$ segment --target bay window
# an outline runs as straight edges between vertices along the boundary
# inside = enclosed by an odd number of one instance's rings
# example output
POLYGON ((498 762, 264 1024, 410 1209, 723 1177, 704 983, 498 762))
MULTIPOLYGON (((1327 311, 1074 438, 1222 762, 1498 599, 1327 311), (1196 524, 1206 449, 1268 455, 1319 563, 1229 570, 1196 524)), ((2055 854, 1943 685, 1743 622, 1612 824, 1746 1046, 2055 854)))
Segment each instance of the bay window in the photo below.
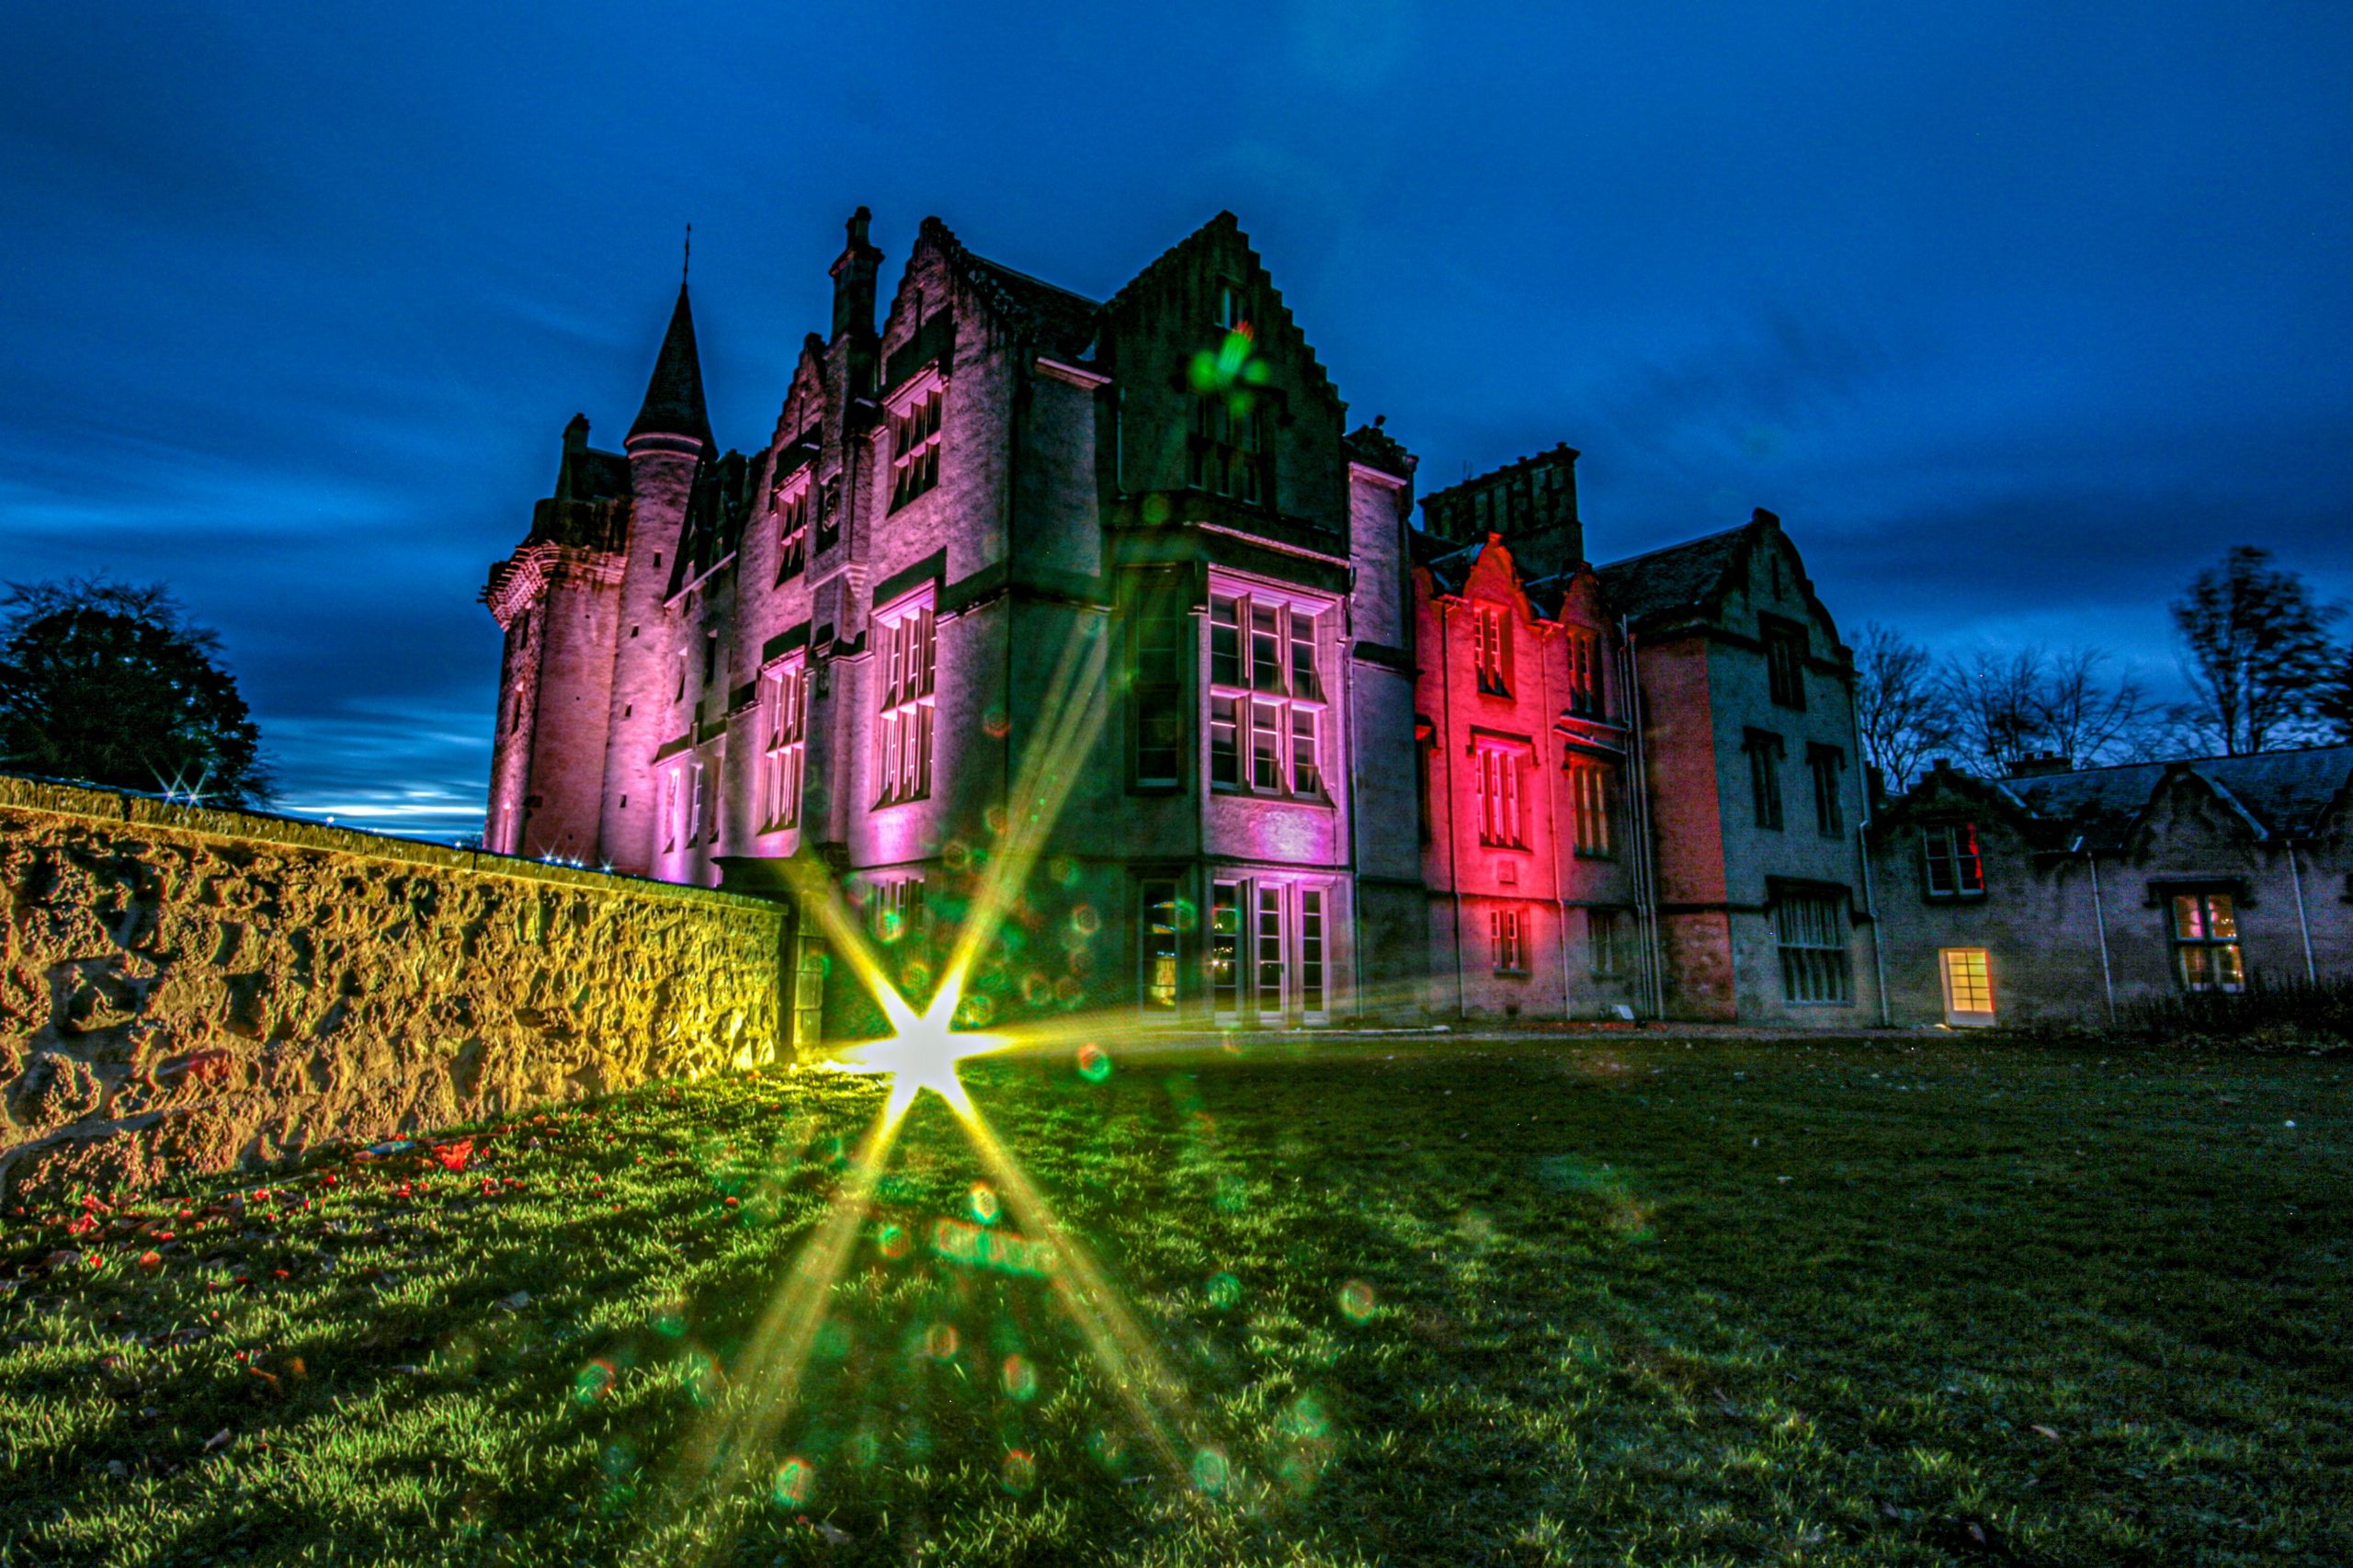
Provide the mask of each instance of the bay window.
POLYGON ((1211 592, 1210 619, 1209 717, 1211 786, 1218 790, 1322 800, 1324 794, 1325 687, 1319 670, 1324 607, 1312 607, 1259 594, 1211 592))

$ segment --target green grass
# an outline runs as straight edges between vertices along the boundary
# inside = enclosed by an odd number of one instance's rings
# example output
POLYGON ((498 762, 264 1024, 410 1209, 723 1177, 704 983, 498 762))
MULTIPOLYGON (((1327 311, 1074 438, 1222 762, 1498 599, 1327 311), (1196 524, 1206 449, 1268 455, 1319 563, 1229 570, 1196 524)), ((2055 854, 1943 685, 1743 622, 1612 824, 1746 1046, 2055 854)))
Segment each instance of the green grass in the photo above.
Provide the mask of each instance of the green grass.
POLYGON ((0 1562, 1065 1562, 2209 1563, 2353 1561, 2343 1478, 2353 1465, 2353 1152, 2344 1060, 2088 1051, 1964 1040, 1747 1044, 1627 1037, 1572 1042, 1450 1040, 1121 1054, 1100 1085, 1061 1058, 972 1063, 974 1095, 1186 1384, 1172 1450, 1154 1448, 1044 1280, 949 1260, 926 1245, 939 1221, 967 1218, 980 1162, 937 1098, 918 1105, 835 1295, 799 1403, 730 1486, 699 1484, 700 1439, 755 1394, 731 1379, 747 1334, 835 1193, 880 1087, 830 1074, 769 1074, 650 1091, 483 1131, 462 1174, 409 1156, 316 1165, 285 1181, 208 1182, 69 1234, 56 1215, 8 1222, 14 1291, 0 1306, 0 1562))

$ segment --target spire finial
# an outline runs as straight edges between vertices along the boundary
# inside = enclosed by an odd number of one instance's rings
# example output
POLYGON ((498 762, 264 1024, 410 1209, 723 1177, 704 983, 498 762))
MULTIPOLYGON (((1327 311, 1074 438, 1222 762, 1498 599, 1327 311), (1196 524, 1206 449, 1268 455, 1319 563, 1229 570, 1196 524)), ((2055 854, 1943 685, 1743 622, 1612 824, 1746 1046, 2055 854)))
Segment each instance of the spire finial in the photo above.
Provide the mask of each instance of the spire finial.
POLYGON ((682 267, 681 278, 682 287, 686 285, 690 269, 691 255, 691 222, 685 225, 685 236, 682 258, 682 267))

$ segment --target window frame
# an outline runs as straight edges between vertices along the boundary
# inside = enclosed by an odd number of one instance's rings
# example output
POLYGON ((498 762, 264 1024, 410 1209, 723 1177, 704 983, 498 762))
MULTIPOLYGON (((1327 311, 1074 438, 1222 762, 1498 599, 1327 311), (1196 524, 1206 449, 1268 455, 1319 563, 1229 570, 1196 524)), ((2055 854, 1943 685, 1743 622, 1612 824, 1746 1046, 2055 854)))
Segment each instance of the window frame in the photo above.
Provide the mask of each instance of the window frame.
POLYGON ((1533 743, 1515 738, 1474 734, 1470 748, 1472 776, 1472 794, 1479 843, 1483 848, 1529 849, 1529 806, 1523 774, 1534 767, 1533 743))
POLYGON ((1807 707, 1805 667, 1811 656, 1811 631, 1802 623, 1774 615, 1760 615, 1759 627, 1767 665, 1768 695, 1774 706, 1802 712, 1807 707))
POLYGON ((1170 793, 1184 790, 1188 778, 1188 706, 1183 698, 1188 683, 1188 636, 1193 631, 1193 610, 1172 574, 1155 574, 1139 577, 1128 606, 1127 675, 1130 717, 1128 787, 1136 793, 1170 793), (1175 733, 1165 744, 1147 744, 1147 728, 1160 724, 1173 724, 1175 733), (1148 648, 1147 636, 1155 628, 1165 629, 1166 647, 1148 648), (1166 772, 1147 771, 1146 758, 1166 753, 1166 772), (1151 661, 1165 658, 1165 668, 1155 667, 1151 661))
POLYGON ((1473 669, 1477 690, 1483 695, 1509 698, 1513 690, 1512 646, 1516 640, 1510 633, 1512 619, 1508 607, 1488 600, 1473 600, 1469 606, 1473 644, 1473 669))
POLYGON ((1620 789, 1617 766, 1607 759, 1572 752, 1564 758, 1563 768, 1569 776, 1567 792, 1571 812, 1570 837, 1574 856, 1582 859, 1608 860, 1618 858, 1620 789))
POLYGON ((1330 780, 1334 774, 1331 684, 1324 678, 1328 618, 1338 613, 1336 602, 1220 576, 1210 582, 1204 631, 1208 646, 1200 675, 1211 791, 1331 805, 1330 780), (1261 751, 1262 736, 1272 750, 1261 751))
POLYGON ((1845 826, 1841 785, 1847 766, 1844 749, 1825 743, 1814 742, 1808 744, 1808 767, 1813 778, 1818 835, 1828 839, 1844 839, 1845 826))
POLYGON ((779 585, 806 569, 812 536, 812 519, 815 485, 805 465, 799 473, 788 476, 778 487, 774 507, 779 565, 776 580, 779 585))
POLYGON ((1982 844, 1974 820, 1921 824, 1920 827, 1924 898, 1938 902, 1969 902, 1985 897, 1982 844), (1939 887, 1939 860, 1949 865, 1945 879, 1951 885, 1939 887), (1940 838, 1946 848, 1940 857, 1937 846, 1940 838), (1966 852, 1961 846, 1965 839, 1966 852))
POLYGON ((1850 940, 1852 921, 1843 892, 1804 887, 1776 890, 1771 907, 1785 1006, 1852 1006, 1856 1003, 1850 940), (1802 994, 1812 992, 1831 992, 1827 994, 1802 994))
POLYGON ((804 656, 797 655, 763 673, 756 712, 760 743, 759 804, 763 834, 799 826, 805 774, 810 672, 804 656))
POLYGON ((1785 832, 1785 806, 1779 774, 1786 754, 1784 738, 1777 733, 1756 729, 1745 730, 1742 750, 1749 762, 1752 790, 1752 811, 1755 825, 1762 831, 1785 832))
POLYGON ((935 368, 918 376, 886 403, 881 432, 892 487, 888 516, 937 489, 941 478, 946 381, 935 368))
POLYGON ((1493 971, 1495 975, 1524 977, 1529 974, 1526 910, 1517 904, 1498 904, 1490 906, 1490 939, 1493 971))
POLYGON ((2237 892, 2224 887, 2178 885, 2163 888, 2175 978, 2183 993, 2237 994, 2246 990, 2246 970, 2237 892), (2184 930, 2185 906, 2196 907, 2195 932, 2184 930), (2227 976, 2216 972, 2216 960, 2226 960, 2227 976))
POLYGON ((936 755, 937 663, 938 629, 935 588, 928 584, 870 614, 875 706, 872 810, 927 799, 932 790, 936 755), (910 658, 922 662, 920 676, 908 669, 910 658), (917 752, 912 766, 905 756, 910 741, 917 752))

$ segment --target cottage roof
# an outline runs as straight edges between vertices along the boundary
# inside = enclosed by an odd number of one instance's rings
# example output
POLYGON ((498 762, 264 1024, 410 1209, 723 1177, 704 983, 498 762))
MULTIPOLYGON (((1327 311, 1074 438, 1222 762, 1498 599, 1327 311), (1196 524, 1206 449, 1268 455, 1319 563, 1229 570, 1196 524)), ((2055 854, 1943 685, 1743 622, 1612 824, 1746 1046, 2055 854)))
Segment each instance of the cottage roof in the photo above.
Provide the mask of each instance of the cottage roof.
POLYGON ((2258 838, 2304 838, 2314 833, 2334 801, 2353 784, 2353 745, 2339 744, 2289 751, 2125 765, 2004 780, 2002 788, 2033 816, 2059 826, 2091 848, 2120 846, 2167 777, 2187 774, 2198 778, 2246 819, 2258 838))
POLYGON ((1654 551, 1598 568, 1606 599, 1613 613, 1638 623, 1683 610, 1704 608, 1713 602, 1756 523, 1752 523, 1654 551))
POLYGON ((716 451, 716 443, 710 427, 687 285, 683 281, 641 409, 628 433, 629 438, 655 434, 692 437, 701 441, 706 456, 716 451))

